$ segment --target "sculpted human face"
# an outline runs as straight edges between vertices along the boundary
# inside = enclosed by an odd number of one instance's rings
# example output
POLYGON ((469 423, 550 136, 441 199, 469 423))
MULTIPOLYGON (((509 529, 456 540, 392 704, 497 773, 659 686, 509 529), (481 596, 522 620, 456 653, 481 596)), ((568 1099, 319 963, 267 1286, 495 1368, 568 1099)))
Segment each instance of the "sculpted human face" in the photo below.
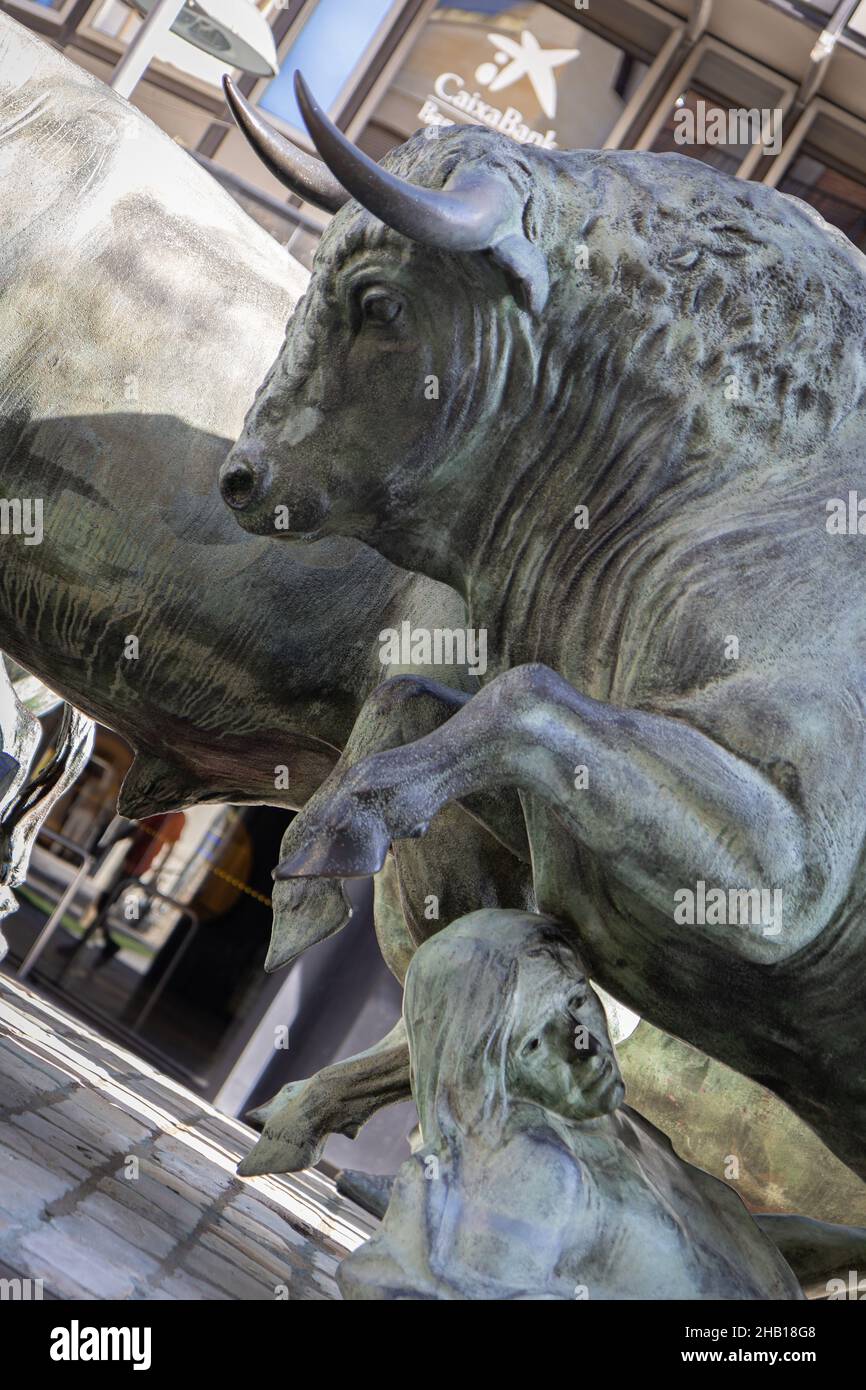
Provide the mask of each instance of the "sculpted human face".
POLYGON ((624 1087, 601 1003, 579 968, 541 958, 522 962, 520 973, 521 1018, 513 1032, 508 1066, 510 1086, 516 1096, 539 1104, 567 1118, 581 1120, 610 1113, 623 1102, 624 1087))

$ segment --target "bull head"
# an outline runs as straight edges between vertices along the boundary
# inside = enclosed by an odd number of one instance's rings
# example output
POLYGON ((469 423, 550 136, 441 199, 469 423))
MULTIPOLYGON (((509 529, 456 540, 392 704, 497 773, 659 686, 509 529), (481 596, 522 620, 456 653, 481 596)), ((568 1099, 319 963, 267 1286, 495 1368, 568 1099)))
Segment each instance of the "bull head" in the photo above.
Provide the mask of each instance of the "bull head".
POLYGON ((227 102, 243 134, 271 173, 293 193, 330 212, 336 212, 352 197, 378 219, 399 233, 425 246, 457 253, 483 252, 503 271, 520 306, 537 315, 544 309, 550 284, 544 255, 527 239, 522 226, 523 207, 513 186, 504 175, 482 168, 459 170, 442 190, 423 187, 388 172, 351 143, 320 108, 300 73, 295 74, 295 88, 299 106, 321 161, 307 155, 266 123, 226 76, 223 80, 227 102))

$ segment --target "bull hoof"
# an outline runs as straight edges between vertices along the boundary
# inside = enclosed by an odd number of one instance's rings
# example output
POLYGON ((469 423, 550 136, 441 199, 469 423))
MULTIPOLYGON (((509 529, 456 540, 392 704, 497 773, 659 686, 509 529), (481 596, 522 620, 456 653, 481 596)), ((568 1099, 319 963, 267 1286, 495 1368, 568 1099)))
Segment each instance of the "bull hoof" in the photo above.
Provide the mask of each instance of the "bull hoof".
POLYGON ((313 842, 282 861, 274 871, 273 877, 278 881, 298 877, 336 877, 343 878, 366 877, 379 872, 384 865, 390 842, 384 829, 366 835, 354 829, 341 828, 333 830, 324 829, 315 835, 313 842))
POLYGON ((285 1133, 270 1138, 265 1132, 246 1157, 238 1163, 237 1172, 239 1176, 246 1177, 297 1172, 314 1166, 320 1158, 328 1135, 318 1138, 306 1134, 295 1137, 285 1133))
POLYGON ((287 1083, 272 1097, 258 1106, 247 1111, 244 1118, 251 1124, 265 1126, 302 1088, 308 1084, 308 1077, 287 1083))
POLYGON ((314 1165, 320 1158, 331 1130, 312 1104, 311 1080, 288 1083, 272 1100, 252 1113, 264 1121, 265 1128, 252 1150, 238 1165, 237 1174, 245 1177, 301 1171, 314 1165))
POLYGON ((293 961, 310 947, 340 931, 350 920, 352 908, 345 898, 341 883, 325 879, 295 879, 278 881, 272 895, 274 914, 272 932, 265 970, 271 972, 284 967, 293 961))

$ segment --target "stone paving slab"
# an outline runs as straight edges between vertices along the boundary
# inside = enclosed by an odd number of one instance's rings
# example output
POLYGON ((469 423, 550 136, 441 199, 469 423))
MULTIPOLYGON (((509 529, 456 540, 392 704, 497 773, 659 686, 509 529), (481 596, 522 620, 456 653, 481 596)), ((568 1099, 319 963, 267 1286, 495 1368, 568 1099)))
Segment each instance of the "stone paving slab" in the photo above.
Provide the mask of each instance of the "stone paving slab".
POLYGON ((334 1273, 341 1258, 373 1232, 373 1219, 337 1194, 331 1180, 315 1171, 284 1177, 239 1179, 234 1166, 257 1138, 247 1125, 218 1113, 189 1090, 101 1036, 19 982, 0 975, 0 1279, 43 1280, 43 1298, 160 1300, 338 1300, 334 1273))

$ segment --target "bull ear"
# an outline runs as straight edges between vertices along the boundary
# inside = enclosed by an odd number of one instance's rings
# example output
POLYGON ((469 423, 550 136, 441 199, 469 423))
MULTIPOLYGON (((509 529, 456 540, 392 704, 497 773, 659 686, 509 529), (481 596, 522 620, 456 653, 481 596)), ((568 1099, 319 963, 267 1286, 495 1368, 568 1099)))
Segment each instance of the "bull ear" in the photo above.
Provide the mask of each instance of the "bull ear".
POLYGON ((546 258, 540 250, 521 233, 516 232, 506 236, 489 248, 488 256, 505 274, 515 298, 520 307, 535 315, 539 315, 545 308, 549 293, 549 275, 546 258))

